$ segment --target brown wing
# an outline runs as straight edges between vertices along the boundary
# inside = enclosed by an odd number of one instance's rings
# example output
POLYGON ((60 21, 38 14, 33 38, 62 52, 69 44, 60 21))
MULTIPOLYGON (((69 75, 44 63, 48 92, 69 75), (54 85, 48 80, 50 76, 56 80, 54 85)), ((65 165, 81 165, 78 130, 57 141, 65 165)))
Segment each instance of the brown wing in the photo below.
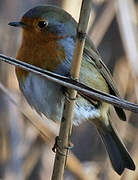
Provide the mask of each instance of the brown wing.
MULTIPOLYGON (((120 96, 119 92, 117 88, 110 72, 106 66, 101 59, 101 58, 98 52, 94 46, 94 45, 91 40, 87 37, 86 39, 86 43, 84 51, 84 53, 90 57, 91 57, 91 60, 95 62, 95 65, 97 69, 102 75, 108 84, 110 89, 111 94, 116 96, 120 97, 120 96)), ((124 110, 121 108, 116 107, 114 106, 115 109, 117 114, 118 114, 119 118, 125 121, 126 120, 126 116, 124 110)))

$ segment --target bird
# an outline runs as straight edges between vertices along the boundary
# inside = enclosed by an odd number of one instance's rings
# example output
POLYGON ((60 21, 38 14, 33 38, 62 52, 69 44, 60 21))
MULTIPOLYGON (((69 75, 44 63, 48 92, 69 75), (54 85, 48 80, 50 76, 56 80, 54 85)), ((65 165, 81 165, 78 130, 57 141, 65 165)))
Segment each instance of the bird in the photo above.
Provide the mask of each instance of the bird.
MULTIPOLYGON (((9 25, 16 27, 21 27, 22 31, 22 36, 21 45, 18 50, 16 58, 22 61, 63 76, 70 77, 70 72, 74 50, 77 31, 77 23, 71 15, 59 7, 48 5, 41 5, 29 9, 21 18, 19 22, 10 22, 9 25)), ((113 168, 117 174, 121 175, 125 168, 132 170, 135 170, 135 164, 130 155, 126 147, 119 136, 111 117, 110 110, 111 105, 102 101, 97 101, 78 92, 75 105, 74 112, 73 124, 78 125, 86 121, 88 121, 95 126, 107 150, 113 168)), ((34 73, 22 69, 17 66, 15 69, 20 89, 30 105, 40 114, 44 114, 47 118, 57 122, 57 121, 61 121, 67 89, 60 85, 34 73)), ((120 97, 119 92, 110 72, 102 60, 98 51, 88 36, 86 38, 80 72, 79 81, 90 87, 115 96, 120 97)), ((121 120, 126 121, 126 116, 124 110, 118 107, 114 107, 117 114, 121 120)))

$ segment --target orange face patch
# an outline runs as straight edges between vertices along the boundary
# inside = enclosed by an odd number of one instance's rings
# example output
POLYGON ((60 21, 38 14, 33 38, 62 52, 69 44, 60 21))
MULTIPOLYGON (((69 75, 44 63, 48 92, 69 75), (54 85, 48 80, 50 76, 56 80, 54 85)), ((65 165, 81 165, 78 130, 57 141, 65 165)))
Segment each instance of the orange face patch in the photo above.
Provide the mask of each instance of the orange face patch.
MULTIPOLYGON (((40 32, 33 30, 29 30, 29 26, 28 25, 28 29, 23 29, 22 39, 22 43, 20 48, 17 54, 17 59, 39 67, 50 71, 54 71, 60 63, 61 65, 62 61, 64 61, 66 56, 65 53, 64 47, 59 44, 57 40, 60 39, 64 38, 64 36, 57 37, 56 34, 48 32, 44 33, 45 32, 40 32)), ((28 72, 20 68, 16 67, 16 71, 17 77, 22 79, 24 81, 28 73, 28 72)))

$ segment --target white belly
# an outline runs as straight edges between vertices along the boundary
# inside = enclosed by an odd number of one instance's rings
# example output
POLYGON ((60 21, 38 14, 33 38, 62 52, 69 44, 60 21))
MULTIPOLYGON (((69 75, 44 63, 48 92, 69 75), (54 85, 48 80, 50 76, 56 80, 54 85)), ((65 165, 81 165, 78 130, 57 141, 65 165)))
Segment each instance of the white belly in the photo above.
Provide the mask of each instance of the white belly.
MULTIPOLYGON (((25 84, 24 84, 20 82, 20 87, 29 104, 39 113, 43 113, 46 117, 55 121, 57 121, 61 120, 63 111, 64 99, 65 98, 62 87, 61 86, 50 81, 37 75, 30 73, 26 80, 25 84)), ((84 121, 85 121, 91 118, 92 119, 96 117, 99 117, 100 113, 98 109, 96 109, 93 105, 83 98, 79 97, 76 101, 74 112, 74 124, 77 125, 84 121)))

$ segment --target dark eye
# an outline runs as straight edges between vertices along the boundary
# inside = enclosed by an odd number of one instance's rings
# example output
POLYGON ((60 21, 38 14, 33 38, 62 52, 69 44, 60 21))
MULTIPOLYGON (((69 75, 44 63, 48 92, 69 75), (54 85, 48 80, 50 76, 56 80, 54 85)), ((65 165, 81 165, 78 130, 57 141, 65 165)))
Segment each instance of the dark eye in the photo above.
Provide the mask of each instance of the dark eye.
POLYGON ((38 23, 38 27, 41 28, 47 27, 48 25, 48 21, 39 21, 38 23))

